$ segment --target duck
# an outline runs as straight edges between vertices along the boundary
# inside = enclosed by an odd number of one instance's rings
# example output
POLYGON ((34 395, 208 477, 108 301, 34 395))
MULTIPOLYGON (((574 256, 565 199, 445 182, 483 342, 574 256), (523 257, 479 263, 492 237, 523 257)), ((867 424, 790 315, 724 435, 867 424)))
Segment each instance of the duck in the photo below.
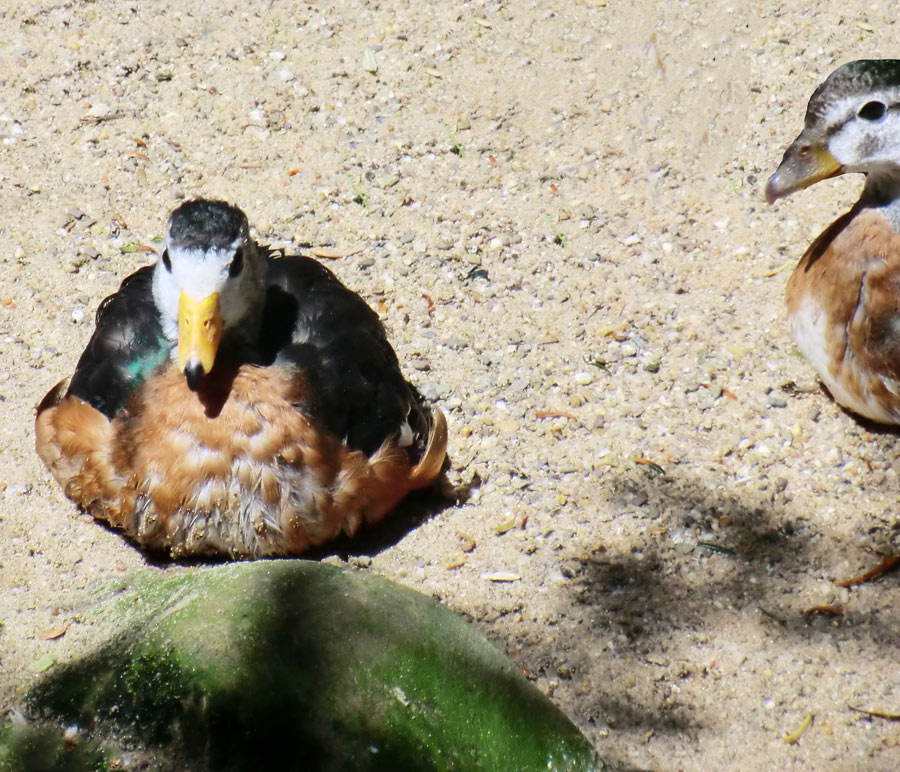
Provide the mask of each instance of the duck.
POLYGON ((141 549, 174 557, 213 556, 240 559, 294 555, 382 520, 409 492, 432 485, 444 468, 448 434, 444 412, 428 405, 405 377, 378 315, 317 259, 274 251, 251 238, 247 215, 238 207, 222 200, 198 199, 182 202, 169 216, 160 259, 128 276, 97 308, 95 329, 71 376, 52 387, 36 409, 36 451, 68 497, 79 509, 119 530, 141 549))
POLYGON ((856 204, 829 225, 808 247, 786 283, 785 300, 793 336, 801 353, 810 363, 836 402, 854 414, 888 426, 900 424, 900 59, 869 59, 852 61, 837 68, 815 90, 808 103, 803 130, 788 147, 779 166, 766 183, 765 194, 769 204, 824 180, 848 173, 865 174, 865 183, 856 204))

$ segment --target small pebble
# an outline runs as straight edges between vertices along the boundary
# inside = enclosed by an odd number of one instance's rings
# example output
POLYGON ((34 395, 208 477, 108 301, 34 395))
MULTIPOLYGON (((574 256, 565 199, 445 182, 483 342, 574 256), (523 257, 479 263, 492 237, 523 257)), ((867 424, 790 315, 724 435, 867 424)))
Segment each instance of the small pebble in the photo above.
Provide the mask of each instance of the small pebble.
POLYGON ((102 119, 107 117, 111 114, 112 110, 110 106, 103 102, 95 102, 88 110, 88 116, 92 118, 102 119))
POLYGON ((519 580, 522 578, 520 574, 509 572, 498 571, 483 575, 483 578, 489 581, 499 583, 514 582, 519 580))
POLYGON ((453 350, 459 350, 465 348, 467 344, 465 339, 460 337, 451 337, 445 341, 444 345, 453 350))

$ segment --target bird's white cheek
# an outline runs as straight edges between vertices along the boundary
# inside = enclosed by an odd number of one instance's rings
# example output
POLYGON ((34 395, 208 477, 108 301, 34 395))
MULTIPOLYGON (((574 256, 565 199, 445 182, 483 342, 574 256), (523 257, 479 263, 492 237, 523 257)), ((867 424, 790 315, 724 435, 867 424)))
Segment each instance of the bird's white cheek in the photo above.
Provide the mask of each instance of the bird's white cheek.
POLYGON ((177 336, 177 325, 179 290, 175 279, 169 272, 159 268, 154 276, 153 287, 153 294, 156 305, 159 310, 164 333, 167 338, 174 340, 177 336))

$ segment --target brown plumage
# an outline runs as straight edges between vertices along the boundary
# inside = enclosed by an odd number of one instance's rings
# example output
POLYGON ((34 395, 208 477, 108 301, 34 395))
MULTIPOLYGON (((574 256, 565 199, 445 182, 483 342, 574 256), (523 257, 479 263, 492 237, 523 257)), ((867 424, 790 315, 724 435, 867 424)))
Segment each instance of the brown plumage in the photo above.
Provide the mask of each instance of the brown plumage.
POLYGON ((896 326, 900 320, 900 236, 883 216, 870 209, 855 209, 840 218, 808 249, 787 283, 786 302, 794 335, 802 352, 814 365, 836 401, 859 415, 884 423, 900 423, 900 329, 896 326))
MULTIPOLYGON (((154 330, 137 346, 121 329, 130 329, 129 314, 147 321, 148 287, 124 284, 120 293, 135 293, 99 317, 95 340, 114 341, 118 347, 86 350, 71 388, 65 381, 50 391, 37 410, 36 441, 38 453, 75 504, 124 531, 141 546, 175 555, 220 554, 242 557, 295 554, 344 532, 351 535, 364 523, 376 523, 410 491, 430 485, 443 469, 448 431, 442 411, 422 409, 421 399, 402 377, 377 317, 325 269, 313 262, 291 263, 292 257, 271 260, 291 270, 290 279, 314 277, 306 292, 289 293, 298 310, 262 322, 261 338, 272 339, 274 327, 289 326, 274 352, 252 338, 230 346, 228 320, 214 366, 192 384, 167 353, 172 346, 154 330), (104 366, 119 357, 116 374, 142 373, 110 390, 107 382, 99 394, 84 369, 104 366), (304 309, 314 309, 316 293, 328 295, 323 318, 316 312, 303 322, 304 309), (340 342, 342 334, 369 339, 363 354, 340 342), (308 360, 320 363, 314 374, 300 365, 308 360), (323 388, 341 397, 330 402, 323 388), (166 355, 160 359, 154 346, 161 346, 166 355)), ((168 260, 176 261, 178 233, 170 227, 168 260)), ((270 289, 279 272, 270 264, 270 289)))
POLYGON ((770 202, 827 178, 849 172, 866 173, 866 185, 857 203, 823 232, 806 251, 787 283, 786 302, 795 341, 838 403, 861 416, 884 423, 900 423, 900 114, 900 60, 867 60, 843 65, 817 89, 808 106, 805 128, 785 153, 781 165, 768 182, 766 193, 770 202))

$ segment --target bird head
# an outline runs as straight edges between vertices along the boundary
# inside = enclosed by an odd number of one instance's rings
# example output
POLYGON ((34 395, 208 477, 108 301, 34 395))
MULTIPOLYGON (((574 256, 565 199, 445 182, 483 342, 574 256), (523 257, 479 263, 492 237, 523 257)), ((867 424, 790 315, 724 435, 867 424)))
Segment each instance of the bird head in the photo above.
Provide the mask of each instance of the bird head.
POLYGON ((900 178, 900 60, 855 60, 839 67, 815 90, 808 104, 804 129, 788 148, 777 170, 768 180, 765 193, 769 203, 822 180, 848 172, 861 172, 876 177, 900 178))
POLYGON ((154 270, 153 295, 161 316, 164 333, 176 346, 174 356, 191 389, 196 391, 203 376, 212 370, 222 338, 231 331, 251 322, 261 307, 264 294, 263 265, 256 242, 250 238, 247 218, 240 209, 222 201, 199 199, 185 202, 173 211, 168 221, 165 248, 154 270))

